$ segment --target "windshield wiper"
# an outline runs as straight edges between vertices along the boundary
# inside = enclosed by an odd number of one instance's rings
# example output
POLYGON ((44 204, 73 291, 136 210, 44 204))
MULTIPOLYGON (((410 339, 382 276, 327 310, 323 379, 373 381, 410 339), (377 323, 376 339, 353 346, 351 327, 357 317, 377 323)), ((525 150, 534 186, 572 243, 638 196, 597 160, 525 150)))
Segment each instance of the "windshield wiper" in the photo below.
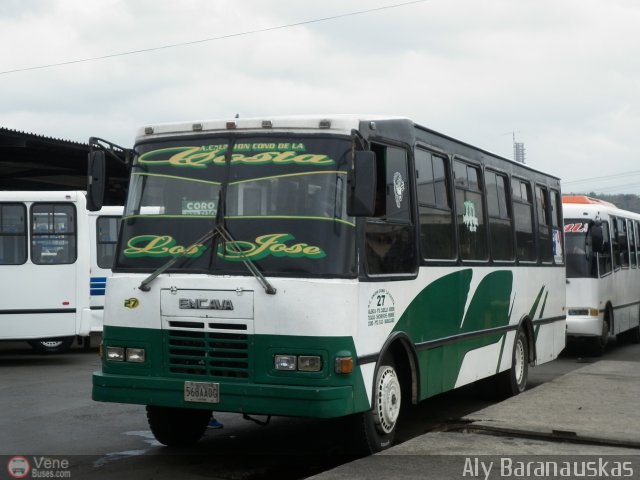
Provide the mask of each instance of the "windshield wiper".
MULTIPOLYGON (((239 255, 243 263, 249 271, 258 281, 264 289, 266 293, 272 295, 276 293, 276 289, 272 286, 252 261, 239 249, 233 251, 239 255)), ((190 248, 186 248, 183 252, 171 259, 156 270, 141 282, 138 288, 143 291, 150 291, 149 284, 161 274, 176 264, 179 260, 183 259, 190 248)), ((224 226, 219 224, 213 229, 208 232, 195 242, 193 244, 194 246, 219 237, 226 243, 236 244, 236 242, 224 226)), ((212 252, 213 256, 217 252, 212 252)))
MULTIPOLYGON (((174 265, 180 260, 186 257, 186 253, 192 249, 190 248, 186 248, 180 253, 168 261, 157 269, 142 281, 138 288, 145 292, 150 290, 149 284, 161 274, 174 265)), ((199 239, 194 242, 191 246, 196 246, 216 237, 218 234, 217 227, 208 232, 199 239)))
MULTIPOLYGON (((264 289, 266 293, 272 295, 276 293, 276 289, 272 286, 256 266, 245 254, 241 249, 237 248, 233 253, 238 254, 244 264, 250 272, 258 281, 264 289)), ((216 228, 216 230, 225 243, 237 244, 231 235, 221 223, 216 228)))

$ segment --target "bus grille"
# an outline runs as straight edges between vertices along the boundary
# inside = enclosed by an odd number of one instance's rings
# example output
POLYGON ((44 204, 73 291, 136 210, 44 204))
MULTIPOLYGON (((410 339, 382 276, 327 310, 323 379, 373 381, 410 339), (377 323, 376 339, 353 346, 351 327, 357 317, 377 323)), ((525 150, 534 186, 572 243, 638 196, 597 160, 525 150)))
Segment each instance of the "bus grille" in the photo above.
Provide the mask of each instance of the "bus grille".
POLYGON ((169 373, 179 375, 192 375, 200 378, 231 379, 248 379, 251 366, 249 351, 250 347, 249 337, 247 333, 247 325, 192 321, 186 322, 170 321, 166 345, 169 373))

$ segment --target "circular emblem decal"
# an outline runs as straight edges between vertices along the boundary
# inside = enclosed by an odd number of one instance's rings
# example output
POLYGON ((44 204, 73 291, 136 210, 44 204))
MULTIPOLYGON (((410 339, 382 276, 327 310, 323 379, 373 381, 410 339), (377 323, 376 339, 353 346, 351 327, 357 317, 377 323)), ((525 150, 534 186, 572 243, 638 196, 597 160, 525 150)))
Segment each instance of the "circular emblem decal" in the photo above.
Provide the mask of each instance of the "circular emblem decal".
POLYGON ((28 459, 23 456, 14 456, 9 459, 7 466, 7 471, 11 477, 20 479, 26 477, 30 473, 31 467, 28 459))
POLYGON ((137 308, 139 305, 139 300, 136 298, 130 298, 124 300, 124 307, 132 309, 137 308))
POLYGON ((395 199, 396 204, 397 208, 400 208, 404 193, 405 189, 405 183, 402 176, 399 172, 395 172, 393 178, 393 184, 395 199))

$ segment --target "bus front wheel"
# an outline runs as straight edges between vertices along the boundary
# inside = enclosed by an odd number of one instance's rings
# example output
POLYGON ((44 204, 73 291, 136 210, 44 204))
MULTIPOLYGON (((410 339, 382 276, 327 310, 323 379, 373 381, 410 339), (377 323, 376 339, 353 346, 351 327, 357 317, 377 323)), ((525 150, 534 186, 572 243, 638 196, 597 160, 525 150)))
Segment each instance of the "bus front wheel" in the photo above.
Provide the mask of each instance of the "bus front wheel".
POLYGON ((395 436, 402 403, 401 382, 392 357, 387 354, 381 361, 376 372, 372 400, 373 406, 370 411, 357 415, 358 423, 359 446, 361 446, 361 453, 368 454, 375 453, 390 447, 393 443, 395 436))
POLYGON ((69 350, 74 340, 75 336, 65 337, 57 338, 33 340, 28 341, 29 345, 35 350, 40 353, 52 354, 53 353, 63 353, 69 350))
POLYGON ((212 412, 208 410, 187 409, 170 407, 148 406, 146 408, 148 422, 151 430, 157 440, 164 445, 172 447, 181 447, 195 444, 203 435, 211 418, 212 412))
POLYGON ((609 330, 612 324, 613 315, 610 309, 606 309, 602 324, 602 331, 600 336, 592 338, 591 351, 592 355, 598 357, 603 356, 605 352, 609 334, 609 330))

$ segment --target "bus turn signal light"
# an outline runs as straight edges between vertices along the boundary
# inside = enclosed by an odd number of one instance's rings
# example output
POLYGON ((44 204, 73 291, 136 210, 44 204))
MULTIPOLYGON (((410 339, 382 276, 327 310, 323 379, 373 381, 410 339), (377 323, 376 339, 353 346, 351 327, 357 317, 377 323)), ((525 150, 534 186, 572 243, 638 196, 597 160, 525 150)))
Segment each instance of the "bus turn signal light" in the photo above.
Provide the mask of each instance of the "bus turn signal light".
POLYGON ((336 357, 335 362, 335 372, 338 374, 349 374, 353 372, 353 358, 349 356, 350 357, 336 357))

